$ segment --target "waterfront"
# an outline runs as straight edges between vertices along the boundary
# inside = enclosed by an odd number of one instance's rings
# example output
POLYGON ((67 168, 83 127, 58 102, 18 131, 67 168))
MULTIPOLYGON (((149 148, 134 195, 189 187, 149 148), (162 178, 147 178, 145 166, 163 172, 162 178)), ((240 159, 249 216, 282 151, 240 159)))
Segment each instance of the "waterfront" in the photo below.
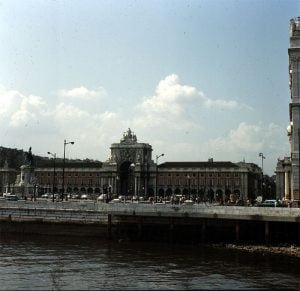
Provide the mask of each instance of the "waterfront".
POLYGON ((128 289, 145 290, 170 289, 177 290, 210 289, 300 289, 300 258, 293 258, 280 255, 275 255, 248 253, 226 248, 216 248, 198 245, 172 245, 155 243, 134 243, 124 240, 116 242, 94 239, 87 239, 75 237, 21 236, 1 236, 0 241, 0 290, 89 290, 100 289, 121 290, 128 289))

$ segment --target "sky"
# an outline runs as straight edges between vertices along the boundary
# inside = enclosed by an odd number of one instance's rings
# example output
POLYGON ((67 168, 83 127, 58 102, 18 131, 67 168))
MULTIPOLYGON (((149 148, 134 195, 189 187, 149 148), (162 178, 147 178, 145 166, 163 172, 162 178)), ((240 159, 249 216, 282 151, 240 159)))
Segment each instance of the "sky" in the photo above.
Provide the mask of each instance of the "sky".
POLYGON ((28 150, 31 145, 33 155, 47 156, 49 151, 63 157, 64 141, 74 141, 74 145, 66 144, 66 158, 91 159, 103 161, 109 160, 111 143, 119 143, 124 133, 130 128, 136 135, 138 142, 152 145, 154 157, 163 153, 158 162, 191 161, 207 161, 210 157, 217 161, 244 161, 262 166, 262 160, 258 153, 264 154, 263 167, 264 173, 273 176, 278 158, 291 155, 286 128, 289 123, 289 109, 290 95, 288 81, 289 20, 300 15, 300 0, 147 0, 134 1, 112 0, 0 0, 0 146, 28 150))

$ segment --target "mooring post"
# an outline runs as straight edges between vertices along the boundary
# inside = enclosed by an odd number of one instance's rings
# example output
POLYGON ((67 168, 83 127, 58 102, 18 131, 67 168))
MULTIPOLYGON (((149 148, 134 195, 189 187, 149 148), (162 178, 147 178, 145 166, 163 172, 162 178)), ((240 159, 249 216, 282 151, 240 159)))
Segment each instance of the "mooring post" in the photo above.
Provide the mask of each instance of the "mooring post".
POLYGON ((112 222, 112 215, 110 214, 108 214, 107 230, 107 237, 110 241, 111 238, 111 234, 112 222))
POLYGON ((298 240, 298 244, 300 244, 300 223, 299 220, 297 224, 298 224, 297 230, 298 232, 298 237, 297 235, 298 240))
POLYGON ((172 218, 170 219, 169 228, 169 243, 173 243, 173 235, 174 223, 172 218))
POLYGON ((265 221, 265 243, 268 243, 269 241, 269 222, 267 221, 265 221))
POLYGON ((240 234, 240 222, 237 220, 235 224, 235 238, 237 244, 239 242, 240 234))
POLYGON ((202 220, 201 229, 201 242, 204 243, 206 239, 206 224, 205 220, 202 220))
POLYGON ((140 217, 138 221, 138 239, 141 239, 142 235, 142 217, 140 217))

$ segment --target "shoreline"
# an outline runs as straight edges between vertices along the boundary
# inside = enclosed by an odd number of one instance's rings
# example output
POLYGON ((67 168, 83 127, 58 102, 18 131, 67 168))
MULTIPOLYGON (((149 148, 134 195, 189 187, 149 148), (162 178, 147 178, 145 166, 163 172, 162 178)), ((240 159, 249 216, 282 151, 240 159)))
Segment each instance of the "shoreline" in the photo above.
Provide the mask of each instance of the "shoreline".
POLYGON ((224 248, 232 250, 237 250, 250 253, 253 253, 265 255, 282 255, 300 259, 300 246, 292 245, 294 244, 288 245, 252 245, 245 244, 243 245, 233 244, 227 243, 229 244, 213 244, 209 246, 220 248, 224 248))
MULTIPOLYGON (((274 255, 285 256, 296 259, 300 259, 300 245, 288 244, 269 245, 259 244, 240 244, 226 243, 222 243, 202 243, 198 246, 208 247, 211 248, 232 250, 247 253, 253 254, 268 255, 272 256, 274 255)), ((59 234, 55 234, 51 232, 46 234, 44 233, 25 233, 23 232, 21 236, 23 239, 25 235, 28 237, 32 236, 53 237, 58 237, 63 239, 72 237, 82 239, 86 233, 84 233, 80 236, 76 236, 71 233, 67 236, 59 234)), ((104 241, 114 241, 118 243, 126 241, 130 241, 130 239, 109 239, 104 236, 96 236, 98 237, 90 236, 86 237, 88 238, 101 239, 104 241)), ((0 232, 4 237, 20 237, 21 232, 7 232, 3 231, 5 232, 0 232)), ((132 240, 135 242, 146 242, 142 241, 132 240)), ((187 245, 184 242, 183 245, 187 245)))

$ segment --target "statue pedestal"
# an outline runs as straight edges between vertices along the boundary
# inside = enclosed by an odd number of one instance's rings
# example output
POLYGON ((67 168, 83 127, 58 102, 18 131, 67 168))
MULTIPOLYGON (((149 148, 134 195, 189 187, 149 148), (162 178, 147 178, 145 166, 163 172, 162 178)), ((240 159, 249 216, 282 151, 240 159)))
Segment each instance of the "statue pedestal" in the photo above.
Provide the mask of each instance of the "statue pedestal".
POLYGON ((21 168, 21 180, 19 184, 21 195, 23 197, 28 197, 34 194, 34 186, 36 186, 32 183, 35 178, 34 175, 34 167, 27 165, 22 165, 21 168))

